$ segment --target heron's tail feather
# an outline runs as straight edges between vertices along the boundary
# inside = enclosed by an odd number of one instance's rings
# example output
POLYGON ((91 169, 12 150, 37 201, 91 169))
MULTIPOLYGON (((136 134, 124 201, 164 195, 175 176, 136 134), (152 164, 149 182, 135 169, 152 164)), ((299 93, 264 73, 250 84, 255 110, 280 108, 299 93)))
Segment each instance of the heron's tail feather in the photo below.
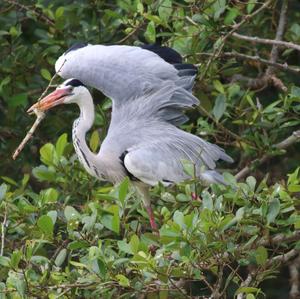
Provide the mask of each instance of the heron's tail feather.
POLYGON ((208 185, 212 183, 217 183, 225 185, 227 185, 227 184, 224 179, 224 178, 221 174, 214 170, 207 170, 203 172, 199 175, 199 178, 204 181, 204 183, 208 185))

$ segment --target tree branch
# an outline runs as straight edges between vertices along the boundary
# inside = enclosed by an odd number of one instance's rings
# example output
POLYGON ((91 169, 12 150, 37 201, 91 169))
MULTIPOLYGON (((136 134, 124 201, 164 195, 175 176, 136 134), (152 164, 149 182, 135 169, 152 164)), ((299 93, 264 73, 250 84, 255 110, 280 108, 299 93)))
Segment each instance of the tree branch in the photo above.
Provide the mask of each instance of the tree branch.
POLYGON ((295 249, 292 249, 286 253, 276 256, 273 257, 268 260, 267 265, 267 266, 271 266, 275 263, 285 263, 294 258, 298 255, 299 255, 299 250, 295 249))
MULTIPOLYGON (((245 82, 248 88, 253 89, 258 89, 260 90, 265 88, 270 85, 272 85, 281 91, 286 92, 288 88, 284 84, 276 75, 276 67, 271 64, 275 64, 278 58, 278 45, 273 43, 272 49, 270 54, 269 65, 264 74, 258 78, 239 77, 235 76, 233 80, 240 80, 245 82)), ((288 8, 288 0, 284 0, 282 4, 280 12, 280 16, 276 32, 275 41, 280 41, 282 40, 285 28, 287 12, 288 8)), ((237 36, 234 33, 233 36, 237 36)))
POLYGON ((289 266, 290 278, 291 290, 290 288, 289 297, 291 299, 296 299, 300 297, 299 285, 300 283, 299 269, 300 267, 300 256, 298 256, 298 257, 295 261, 291 262, 289 266))
MULTIPOLYGON (((282 41, 285 29, 287 12, 288 8, 288 0, 283 0, 282 7, 281 6, 280 16, 276 33, 275 40, 278 41, 282 41)), ((270 58, 270 62, 274 63, 277 61, 278 57, 278 45, 274 44, 273 44, 271 53, 270 58)), ((269 66, 266 72, 266 75, 271 75, 275 73, 275 69, 271 66, 269 66)))
POLYGON ((233 33, 232 36, 239 39, 255 43, 258 43, 270 45, 276 45, 280 47, 283 47, 298 50, 296 51, 300 51, 300 45, 289 42, 278 40, 268 39, 256 37, 254 37, 238 34, 240 33, 233 33))
POLYGON ((243 18, 239 23, 234 25, 233 27, 225 36, 221 37, 220 46, 216 47, 211 56, 203 72, 200 77, 201 82, 209 69, 211 63, 214 59, 220 55, 224 47, 226 40, 235 32, 245 23, 251 19, 263 10, 268 7, 273 0, 268 0, 257 9, 252 14, 246 15, 243 18))
POLYGON ((5 209, 3 223, 2 221, 1 228, 1 241, 0 256, 3 256, 4 252, 5 238, 5 233, 7 221, 7 208, 5 204, 5 209))
POLYGON ((260 239, 258 243, 256 244, 259 246, 278 245, 279 245, 286 242, 291 242, 300 240, 300 230, 296 230, 291 234, 290 235, 284 234, 278 234, 270 238, 266 238, 260 239))
MULTIPOLYGON (((243 178, 248 175, 251 171, 253 166, 262 164, 274 156, 273 154, 269 153, 267 153, 260 158, 255 160, 250 163, 250 165, 245 167, 241 170, 235 175, 236 179, 239 180, 243 178)), ((300 130, 296 131, 294 131, 292 135, 282 141, 274 146, 274 148, 279 150, 283 150, 300 141, 300 130)))

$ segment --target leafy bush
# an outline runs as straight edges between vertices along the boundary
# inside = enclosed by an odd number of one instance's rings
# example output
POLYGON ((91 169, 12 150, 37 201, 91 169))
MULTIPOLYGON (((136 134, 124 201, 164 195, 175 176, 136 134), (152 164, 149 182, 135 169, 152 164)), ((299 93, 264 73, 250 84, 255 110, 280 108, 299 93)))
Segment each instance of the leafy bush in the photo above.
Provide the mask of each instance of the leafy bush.
MULTIPOLYGON (((300 186, 299 169, 299 128, 300 96, 298 60, 300 52, 294 47, 299 41, 299 4, 294 1, 274 2, 209 0, 205 1, 94 1, 79 2, 45 1, 33 2, 4 0, 0 6, 0 50, 3 58, 0 70, 0 154, 1 158, 0 213, 0 298, 131 298, 184 298, 189 297, 210 298, 280 298, 297 296, 300 236, 299 199, 300 186), (135 44, 159 42, 177 49, 189 62, 198 64, 199 74, 194 90, 202 105, 197 110, 188 112, 191 121, 182 128, 226 148, 236 162, 231 169, 224 169, 227 186, 215 185, 204 187, 196 179, 168 188, 157 186, 151 190, 155 215, 160 227, 159 237, 150 231, 147 214, 127 178, 117 187, 91 178, 78 163, 67 133, 77 112, 70 107, 61 107, 49 114, 31 144, 25 148, 18 161, 12 162, 10 155, 32 121, 24 112, 29 103, 33 103, 50 80, 56 58, 69 46, 78 39, 94 43, 120 43, 135 44), (294 46, 285 48, 248 40, 255 36, 276 41, 289 40, 294 46)), ((97 150, 106 133, 109 122, 110 101, 93 90, 97 110, 95 126, 88 138, 93 151, 97 150)), ((186 165, 186 171, 191 171, 190 165, 186 165)))

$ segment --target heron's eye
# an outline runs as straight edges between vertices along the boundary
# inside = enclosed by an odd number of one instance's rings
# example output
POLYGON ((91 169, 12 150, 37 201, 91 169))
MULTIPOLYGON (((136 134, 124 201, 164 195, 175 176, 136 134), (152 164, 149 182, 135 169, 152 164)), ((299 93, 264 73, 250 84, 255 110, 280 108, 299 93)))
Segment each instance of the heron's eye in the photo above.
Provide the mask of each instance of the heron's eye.
POLYGON ((74 87, 73 86, 69 86, 69 90, 71 93, 74 89, 74 87))

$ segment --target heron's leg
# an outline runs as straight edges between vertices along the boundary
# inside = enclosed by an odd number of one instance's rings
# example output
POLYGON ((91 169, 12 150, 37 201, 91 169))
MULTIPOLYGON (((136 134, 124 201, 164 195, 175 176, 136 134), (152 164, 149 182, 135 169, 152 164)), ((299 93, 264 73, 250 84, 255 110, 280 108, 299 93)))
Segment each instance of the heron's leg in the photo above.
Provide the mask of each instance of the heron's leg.
POLYGON ((151 205, 147 206, 145 205, 148 215, 149 215, 150 223, 152 230, 158 232, 158 227, 155 221, 154 214, 152 210, 151 205))
POLYGON ((136 184, 136 187, 140 194, 141 194, 142 200, 143 202, 149 217, 150 223, 152 230, 158 233, 158 227, 155 221, 154 215, 153 211, 151 207, 151 199, 149 195, 149 187, 144 185, 136 184))

